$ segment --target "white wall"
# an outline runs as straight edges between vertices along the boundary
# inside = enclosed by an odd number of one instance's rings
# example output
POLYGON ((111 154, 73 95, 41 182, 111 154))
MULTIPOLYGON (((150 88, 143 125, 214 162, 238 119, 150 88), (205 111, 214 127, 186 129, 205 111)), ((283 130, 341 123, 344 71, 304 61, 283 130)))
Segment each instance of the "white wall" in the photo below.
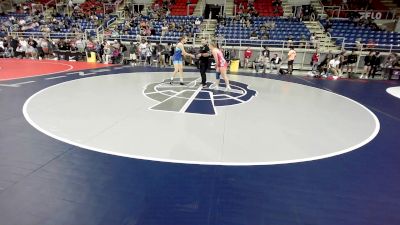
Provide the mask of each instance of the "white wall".
POLYGON ((206 4, 222 5, 226 4, 225 3, 225 0, 206 0, 206 4))
POLYGON ((305 5, 309 5, 311 4, 311 0, 290 0, 289 3, 291 5, 296 6, 305 5))
POLYGON ((133 0, 135 1, 131 1, 135 4, 140 4, 147 5, 153 3, 153 1, 147 0, 133 0))

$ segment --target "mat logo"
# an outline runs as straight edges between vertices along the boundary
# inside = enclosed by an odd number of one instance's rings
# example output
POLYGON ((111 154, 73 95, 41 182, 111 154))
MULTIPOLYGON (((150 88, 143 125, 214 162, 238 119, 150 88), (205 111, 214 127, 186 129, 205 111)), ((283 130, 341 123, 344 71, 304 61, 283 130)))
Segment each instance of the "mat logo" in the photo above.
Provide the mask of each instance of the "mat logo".
POLYGON ((230 81, 231 90, 225 92, 225 85, 222 80, 219 89, 214 88, 215 85, 211 83, 207 83, 207 87, 202 87, 200 84, 200 80, 195 78, 184 78, 184 85, 179 85, 179 83, 170 84, 168 79, 158 83, 151 83, 145 87, 144 94, 148 97, 158 102, 158 103, 150 108, 152 110, 173 112, 182 113, 188 113, 212 115, 216 115, 217 113, 216 107, 220 107, 241 104, 250 101, 254 95, 256 97, 257 92, 248 88, 248 85, 240 82, 234 81, 230 81))

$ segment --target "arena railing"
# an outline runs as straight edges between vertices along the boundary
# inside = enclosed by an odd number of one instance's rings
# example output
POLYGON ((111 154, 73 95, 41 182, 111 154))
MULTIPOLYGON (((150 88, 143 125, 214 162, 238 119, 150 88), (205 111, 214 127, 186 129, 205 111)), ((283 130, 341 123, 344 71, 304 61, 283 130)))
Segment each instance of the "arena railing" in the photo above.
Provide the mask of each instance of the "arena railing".
MULTIPOLYGON (((268 46, 271 55, 276 54, 282 58, 284 66, 287 62, 287 54, 289 50, 289 41, 263 40, 234 39, 217 39, 217 41, 223 49, 230 50, 237 52, 233 57, 243 61, 244 52, 249 46, 254 51, 251 60, 255 60, 264 48, 263 47, 268 46)), ((320 54, 320 63, 328 53, 338 54, 345 50, 348 52, 354 49, 357 56, 358 55, 357 61, 355 69, 356 73, 361 72, 363 67, 364 58, 368 53, 370 51, 380 51, 382 56, 386 56, 392 53, 400 53, 400 45, 377 44, 372 46, 366 46, 365 44, 359 48, 353 43, 342 43, 343 50, 339 47, 335 49, 328 49, 321 47, 318 51, 320 54)), ((294 63, 295 69, 309 71, 311 68, 310 63, 313 55, 316 50, 311 42, 307 41, 305 46, 299 49, 299 41, 294 41, 293 44, 297 53, 297 56, 294 63)), ((126 43, 129 42, 139 42, 138 38, 148 38, 153 44, 158 43, 177 43, 177 38, 153 36, 143 37, 132 35, 120 35, 122 36, 104 38, 111 41, 116 39, 126 43)), ((38 38, 49 35, 47 33, 37 32, 12 32, 8 35, 14 35, 17 37, 29 37, 38 38)), ((83 37, 86 41, 86 36, 83 34, 67 34, 63 33, 58 37, 56 32, 51 34, 55 34, 49 38, 55 39, 62 38, 70 39, 83 37)), ((188 50, 196 51, 194 47, 198 47, 200 45, 191 45, 187 45, 188 50)))
POLYGON ((87 38, 86 34, 84 33, 69 33, 53 32, 49 33, 43 32, 8 32, 8 36, 11 36, 29 38, 29 37, 36 38, 47 37, 53 39, 58 39, 63 38, 67 39, 78 38, 82 38, 86 40, 87 38))

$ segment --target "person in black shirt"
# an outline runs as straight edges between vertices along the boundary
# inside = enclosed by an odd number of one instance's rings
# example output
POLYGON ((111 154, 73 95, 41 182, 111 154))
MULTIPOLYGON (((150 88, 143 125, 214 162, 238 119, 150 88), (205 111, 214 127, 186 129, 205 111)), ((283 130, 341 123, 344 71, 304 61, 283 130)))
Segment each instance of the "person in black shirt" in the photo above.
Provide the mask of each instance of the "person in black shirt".
POLYGON ((347 72, 349 79, 353 73, 354 67, 357 62, 358 58, 359 57, 355 54, 354 49, 349 56, 348 54, 347 61, 347 72))
POLYGON ((364 77, 364 73, 367 76, 369 76, 371 68, 371 61, 374 54, 374 52, 370 51, 368 55, 364 58, 364 70, 361 76, 360 75, 360 79, 363 79, 364 77))
POLYGON ((207 44, 207 41, 204 37, 201 41, 202 46, 200 48, 200 53, 197 55, 199 59, 199 64, 201 76, 202 81, 201 82, 203 87, 206 87, 206 72, 209 66, 209 60, 210 54, 209 52, 210 50, 207 44))
POLYGON ((376 54, 372 56, 371 63, 371 69, 368 75, 368 78, 372 77, 372 79, 373 79, 376 73, 376 72, 380 66, 381 62, 380 53, 378 52, 376 52, 376 54))

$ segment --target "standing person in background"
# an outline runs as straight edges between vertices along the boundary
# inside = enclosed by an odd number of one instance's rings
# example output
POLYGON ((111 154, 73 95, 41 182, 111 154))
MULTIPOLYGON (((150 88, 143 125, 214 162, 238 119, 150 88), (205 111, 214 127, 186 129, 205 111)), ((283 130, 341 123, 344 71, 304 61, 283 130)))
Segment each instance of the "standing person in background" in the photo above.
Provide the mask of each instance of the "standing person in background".
POLYGON ((263 57, 263 61, 264 59, 263 63, 264 67, 263 68, 263 73, 265 73, 267 68, 268 62, 270 65, 270 69, 271 67, 270 56, 270 52, 267 46, 266 45, 264 49, 261 53, 263 57))
POLYGON ((170 65, 170 61, 171 47, 171 43, 169 43, 165 46, 164 51, 165 63, 168 67, 170 65))
POLYGON ((111 58, 112 52, 112 48, 110 44, 110 43, 105 40, 104 41, 104 61, 103 59, 104 64, 108 64, 111 58))
POLYGON ((317 70, 318 65, 319 61, 320 55, 318 52, 318 48, 312 56, 312 72, 316 72, 317 70))
POLYGON ((371 69, 371 64, 372 58, 374 54, 371 50, 368 55, 364 58, 364 70, 361 76, 360 75, 360 79, 363 79, 365 75, 366 76, 369 76, 371 69))
POLYGON ((290 47, 290 49, 288 53, 288 71, 291 76, 293 71, 293 66, 296 55, 297 54, 295 50, 294 51, 294 47, 290 47))
POLYGON ((248 46, 244 53, 244 68, 248 68, 249 64, 249 59, 251 58, 252 54, 252 49, 251 51, 249 47, 248 46))
POLYGON ((152 62, 151 60, 153 53, 152 49, 153 51, 153 49, 150 42, 149 43, 148 41, 147 46, 145 50, 145 53, 146 61, 149 66, 151 66, 152 62))
POLYGON ((166 65, 166 60, 165 56, 166 52, 165 49, 166 49, 165 45, 164 45, 160 43, 159 46, 159 54, 160 52, 159 59, 159 64, 160 68, 162 65, 165 69, 166 65))
POLYGON ((376 52, 372 57, 371 62, 371 69, 368 75, 368 78, 372 77, 373 80, 375 75, 376 73, 376 72, 380 66, 381 63, 380 52, 376 52))
POLYGON ((199 59, 199 63, 201 78, 201 83, 203 87, 206 87, 206 80, 207 80, 206 76, 206 72, 209 67, 209 58, 210 54, 209 52, 210 50, 207 44, 207 40, 204 38, 202 38, 201 41, 202 46, 200 48, 200 53, 197 55, 199 59))
POLYGON ((400 63, 398 62, 397 61, 397 57, 396 53, 392 53, 385 59, 382 66, 383 68, 382 73, 383 79, 389 79, 391 70, 392 68, 396 67, 396 64, 400 63))
POLYGON ((133 40, 130 44, 129 49, 129 57, 131 61, 131 65, 136 66, 137 57, 136 53, 137 55, 137 47, 134 43, 133 40))
POLYGON ((358 58, 359 57, 355 54, 354 49, 347 58, 347 72, 348 78, 352 78, 350 77, 352 76, 355 64, 357 63, 358 58))

